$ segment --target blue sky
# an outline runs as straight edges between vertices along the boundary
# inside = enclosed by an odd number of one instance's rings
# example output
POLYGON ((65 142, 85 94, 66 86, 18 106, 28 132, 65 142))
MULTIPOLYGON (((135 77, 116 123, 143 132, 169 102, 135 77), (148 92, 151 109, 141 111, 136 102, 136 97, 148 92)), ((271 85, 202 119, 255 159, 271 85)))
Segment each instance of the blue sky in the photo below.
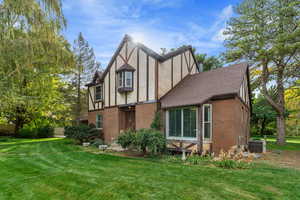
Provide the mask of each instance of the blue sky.
POLYGON ((199 53, 206 53, 209 55, 217 55, 224 50, 223 45, 224 37, 221 32, 225 29, 226 22, 233 14, 233 8, 240 0, 63 0, 63 10, 67 20, 68 25, 64 33, 68 40, 72 43, 80 31, 94 49, 96 56, 98 62, 99 60, 104 68, 112 56, 122 38, 126 33, 130 35, 137 41, 142 43, 160 53, 160 48, 163 47, 168 49, 180 46, 184 44, 194 46, 199 53))

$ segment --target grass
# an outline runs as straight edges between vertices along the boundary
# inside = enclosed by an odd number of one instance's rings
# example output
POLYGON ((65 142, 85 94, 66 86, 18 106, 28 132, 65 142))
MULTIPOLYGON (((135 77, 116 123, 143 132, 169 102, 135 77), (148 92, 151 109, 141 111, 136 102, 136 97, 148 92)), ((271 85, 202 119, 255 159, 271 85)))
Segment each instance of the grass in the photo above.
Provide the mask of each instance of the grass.
POLYGON ((0 199, 105 199, 141 199, 145 200, 150 199, 273 199, 300 199, 300 175, 300 171, 292 169, 272 167, 271 165, 257 164, 253 168, 242 170, 233 170, 223 169, 211 166, 193 166, 174 163, 163 162, 141 158, 129 158, 86 152, 82 147, 73 145, 71 141, 66 139, 53 139, 23 140, 0 142, 0 199))
MULTIPOLYGON (((267 139, 267 150, 285 150, 296 151, 300 151, 300 137, 286 137, 286 145, 281 146, 276 144, 276 137, 272 136, 268 136, 267 139)), ((252 137, 255 139, 262 139, 262 137, 252 137)))

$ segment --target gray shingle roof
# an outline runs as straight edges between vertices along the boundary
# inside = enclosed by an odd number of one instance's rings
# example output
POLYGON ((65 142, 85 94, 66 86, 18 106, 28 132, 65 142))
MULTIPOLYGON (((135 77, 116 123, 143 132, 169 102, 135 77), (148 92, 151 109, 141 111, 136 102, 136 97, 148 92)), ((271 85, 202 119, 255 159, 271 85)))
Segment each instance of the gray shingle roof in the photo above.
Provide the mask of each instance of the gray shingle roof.
POLYGON ((161 104, 162 108, 174 107, 192 105, 196 105, 204 103, 204 102, 219 96, 226 95, 238 94, 241 85, 248 66, 247 63, 239 63, 241 64, 236 64, 226 67, 216 69, 211 71, 196 73, 198 74, 189 75, 164 96, 161 99, 161 104))

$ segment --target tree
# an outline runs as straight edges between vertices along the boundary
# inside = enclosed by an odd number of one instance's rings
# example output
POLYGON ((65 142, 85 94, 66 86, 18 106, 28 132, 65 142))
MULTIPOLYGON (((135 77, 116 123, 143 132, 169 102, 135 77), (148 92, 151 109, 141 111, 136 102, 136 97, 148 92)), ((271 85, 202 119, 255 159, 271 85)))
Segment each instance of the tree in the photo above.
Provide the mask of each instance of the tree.
POLYGON ((60 121, 62 116, 58 113, 64 111, 68 108, 62 103, 63 99, 58 89, 64 85, 60 76, 70 69, 73 58, 68 43, 58 32, 65 26, 65 20, 62 13, 61 4, 61 0, 3 0, 0 4, 0 115, 8 121, 15 124, 15 132, 17 133, 26 123, 30 123, 33 119, 43 116, 53 117, 60 121))
MULTIPOLYGON (((256 129, 255 134, 264 135, 271 134, 270 133, 270 131, 267 131, 268 133, 266 134, 266 127, 270 124, 276 121, 276 113, 272 107, 271 107, 262 94, 258 94, 256 98, 253 99, 253 104, 252 109, 253 107, 252 114, 253 112, 251 119, 252 124, 252 129, 256 129)), ((272 93, 272 99, 273 98, 275 98, 274 89, 273 92, 271 90, 270 93, 272 93)))
POLYGON ((203 71, 208 71, 213 69, 220 68, 224 65, 223 64, 219 58, 214 56, 207 56, 207 54, 196 54, 195 56, 197 63, 202 64, 203 71))
POLYGON ((253 67, 262 71, 257 75, 260 82, 260 89, 268 102, 276 112, 277 116, 276 125, 277 123, 277 143, 281 145, 285 144, 285 100, 284 96, 285 88, 292 82, 299 78, 300 74, 299 66, 300 46, 300 28, 299 24, 300 12, 300 2, 297 0, 244 0, 236 9, 237 16, 230 19, 227 27, 224 33, 228 38, 225 43, 227 50, 225 54, 228 61, 247 60, 253 67), (267 88, 271 85, 275 85, 277 96, 275 100, 271 98, 267 88))
POLYGON ((76 93, 75 116, 77 124, 79 124, 80 117, 82 108, 82 90, 83 86, 89 82, 97 70, 100 70, 100 63, 96 62, 94 52, 92 48, 90 47, 88 43, 84 38, 81 32, 80 31, 78 38, 74 42, 73 51, 76 58, 76 67, 74 70, 74 75, 72 79, 72 82, 76 89, 76 93))

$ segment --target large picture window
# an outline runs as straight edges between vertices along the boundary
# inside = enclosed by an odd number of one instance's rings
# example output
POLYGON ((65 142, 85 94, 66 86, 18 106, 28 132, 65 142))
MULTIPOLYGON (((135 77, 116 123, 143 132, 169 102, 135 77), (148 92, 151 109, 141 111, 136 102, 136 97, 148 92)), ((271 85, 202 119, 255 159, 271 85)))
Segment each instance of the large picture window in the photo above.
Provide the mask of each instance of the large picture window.
POLYGON ((95 100, 97 101, 101 101, 102 99, 102 85, 97 85, 95 88, 95 100))
POLYGON ((211 140, 212 138, 212 108, 211 104, 204 104, 203 107, 203 134, 204 140, 211 140))
POLYGON ((192 140, 196 139, 197 135, 197 108, 195 107, 190 107, 186 108, 181 108, 171 109, 167 111, 167 137, 170 139, 192 139, 192 140))

